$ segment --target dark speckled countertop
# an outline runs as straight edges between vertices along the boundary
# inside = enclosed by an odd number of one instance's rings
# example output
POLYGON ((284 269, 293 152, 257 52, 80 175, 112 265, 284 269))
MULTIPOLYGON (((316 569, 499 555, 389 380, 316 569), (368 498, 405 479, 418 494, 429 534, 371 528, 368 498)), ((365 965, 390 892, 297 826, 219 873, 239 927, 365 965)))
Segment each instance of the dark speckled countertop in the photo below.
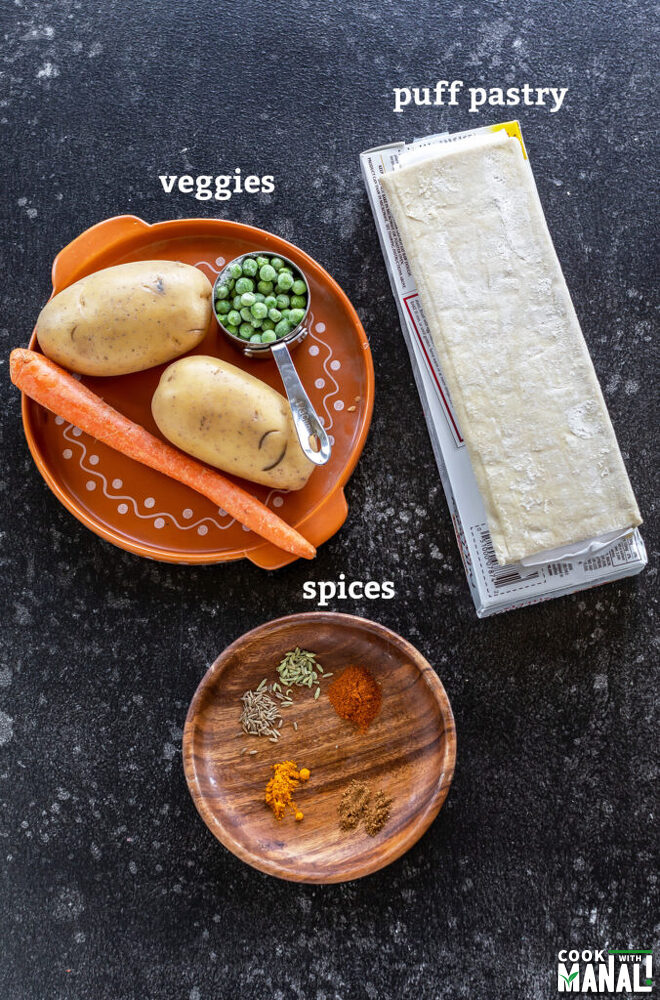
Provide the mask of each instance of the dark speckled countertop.
POLYGON ((0 992, 7 1000, 321 1000, 443 998, 536 1000, 556 995, 556 956, 560 947, 652 947, 658 899, 656 888, 657 667, 653 372, 653 244, 657 223, 652 152, 654 6, 650 0, 566 3, 525 1, 312 3, 110 0, 16 0, 3 6, 0 111, 3 153, 2 208, 2 644, 0 650, 0 851, 1 867, 0 992), (30 459, 20 425, 19 399, 5 375, 8 349, 25 344, 49 288, 50 262, 61 247, 95 221, 127 211, 147 219, 219 215, 262 226, 298 243, 333 274, 353 300, 372 342, 378 397, 367 447, 348 488, 349 521, 312 564, 299 564, 270 577, 248 563, 180 569, 129 556, 88 533, 50 494, 30 459), (643 513, 651 565, 639 577, 481 622, 474 615, 357 163, 360 150, 391 140, 502 120, 518 112, 543 204, 643 513), (453 702, 459 737, 458 767, 447 804, 425 837, 400 862, 360 882, 327 888, 285 884, 251 870, 217 844, 195 812, 181 772, 181 736, 187 705, 206 667, 226 644, 257 623, 290 611, 311 610, 301 593, 304 580, 335 580, 342 571, 351 579, 393 580, 398 594, 393 601, 337 602, 334 608, 373 617, 410 638, 435 666, 453 702), (441 77, 486 86, 567 86, 570 91, 557 115, 542 108, 481 111, 420 107, 393 114, 392 87, 433 85, 441 77), (211 203, 161 191, 159 173, 229 173, 234 169, 276 176, 275 193, 211 203))

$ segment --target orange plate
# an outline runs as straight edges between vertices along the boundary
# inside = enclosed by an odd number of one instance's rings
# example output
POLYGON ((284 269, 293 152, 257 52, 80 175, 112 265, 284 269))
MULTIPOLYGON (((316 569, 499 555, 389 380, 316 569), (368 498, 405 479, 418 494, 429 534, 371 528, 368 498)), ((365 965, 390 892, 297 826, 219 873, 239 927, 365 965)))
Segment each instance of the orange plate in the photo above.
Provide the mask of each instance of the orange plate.
MULTIPOLYGON (((253 227, 223 220, 174 220, 151 225, 133 216, 117 216, 88 229, 59 253, 52 268, 53 295, 95 270, 131 261, 154 259, 179 260, 200 267, 212 282, 225 262, 247 251, 260 249, 291 258, 306 274, 311 292, 310 334, 294 352, 295 363, 312 401, 333 441, 333 454, 328 464, 315 470, 304 490, 288 493, 237 480, 318 547, 342 526, 348 511, 343 489, 362 451, 373 409, 374 379, 370 348, 359 318, 343 291, 320 265, 286 240, 253 227)), ((30 450, 44 479, 61 502, 87 527, 121 548, 156 560, 189 564, 206 564, 246 558, 265 569, 276 569, 296 559, 248 531, 201 495, 96 441, 24 396, 22 406, 24 429, 30 450)), ((166 365, 138 373, 110 378, 83 377, 83 382, 120 411, 160 437, 151 414, 151 398, 166 365)), ((217 356, 243 369, 284 392, 274 361, 250 361, 220 337, 215 319, 206 338, 193 353, 217 356)), ((39 350, 34 332, 29 347, 39 350)))

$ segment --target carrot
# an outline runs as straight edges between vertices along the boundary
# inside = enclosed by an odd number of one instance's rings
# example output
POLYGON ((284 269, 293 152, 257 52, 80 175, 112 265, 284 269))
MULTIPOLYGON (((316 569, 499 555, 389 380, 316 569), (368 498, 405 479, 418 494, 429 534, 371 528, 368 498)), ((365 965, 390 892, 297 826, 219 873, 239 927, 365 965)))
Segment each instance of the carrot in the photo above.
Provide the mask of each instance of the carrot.
POLYGON ((117 411, 63 369, 39 353, 24 349, 14 349, 10 356, 10 373, 12 382, 27 395, 43 406, 119 452, 184 484, 206 497, 252 531, 287 552, 310 559, 317 554, 314 546, 261 502, 217 472, 210 469, 165 443, 117 411))

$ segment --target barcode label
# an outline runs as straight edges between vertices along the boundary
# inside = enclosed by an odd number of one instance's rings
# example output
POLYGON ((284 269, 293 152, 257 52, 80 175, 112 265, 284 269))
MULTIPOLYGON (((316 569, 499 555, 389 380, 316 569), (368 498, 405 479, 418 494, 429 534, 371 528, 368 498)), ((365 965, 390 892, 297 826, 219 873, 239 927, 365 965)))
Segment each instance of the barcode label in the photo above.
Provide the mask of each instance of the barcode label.
POLYGON ((528 572, 524 576, 514 567, 500 565, 497 561, 492 541, 488 528, 486 524, 476 526, 477 539, 482 557, 482 563, 486 577, 486 582, 492 586, 496 594, 507 588, 515 587, 519 585, 529 586, 535 581, 541 582, 538 569, 528 572))

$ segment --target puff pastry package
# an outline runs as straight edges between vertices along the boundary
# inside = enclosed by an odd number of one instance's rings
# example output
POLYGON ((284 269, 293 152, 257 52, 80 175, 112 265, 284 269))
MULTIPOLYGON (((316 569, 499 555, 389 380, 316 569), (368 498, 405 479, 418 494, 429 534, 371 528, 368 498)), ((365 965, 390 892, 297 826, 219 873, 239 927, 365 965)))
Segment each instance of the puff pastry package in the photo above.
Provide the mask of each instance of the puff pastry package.
MULTIPOLYGON (((431 366, 437 362, 457 433, 468 454, 485 513, 496 566, 541 562, 592 550, 632 532, 641 519, 591 359, 551 239, 517 123, 512 127, 487 128, 400 147, 390 169, 379 170, 380 212, 390 218, 390 232, 400 240, 400 261, 394 265, 404 283, 407 269, 419 301, 415 304, 431 366)), ((402 298, 413 321, 413 303, 402 298)))

